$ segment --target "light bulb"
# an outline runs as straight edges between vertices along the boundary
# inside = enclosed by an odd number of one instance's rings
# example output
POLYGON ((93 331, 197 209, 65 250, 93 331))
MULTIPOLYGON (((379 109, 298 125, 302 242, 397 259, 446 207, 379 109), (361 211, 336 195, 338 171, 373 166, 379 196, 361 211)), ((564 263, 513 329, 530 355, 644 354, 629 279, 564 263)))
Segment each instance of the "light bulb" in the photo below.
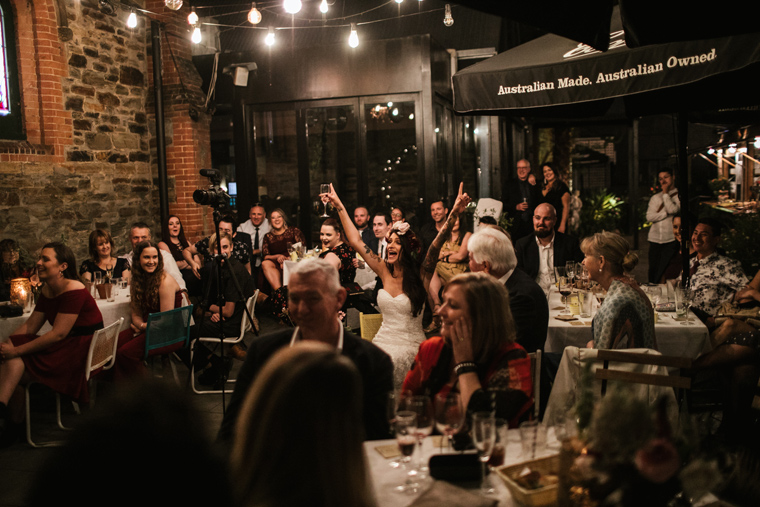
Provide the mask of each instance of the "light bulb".
POLYGON ((395 0, 397 4, 401 4, 403 1, 404 0, 395 0))
POLYGON ((268 33, 265 38, 265 44, 269 46, 270 46, 274 45, 275 41, 275 32, 273 27, 269 27, 269 29, 268 33))
POLYGON ((182 6, 184 1, 180 0, 165 0, 165 6, 170 9, 175 11, 179 10, 182 6))
POLYGON ((319 8, 321 13, 326 14, 328 11, 328 5, 326 0, 322 0, 322 1, 319 8))
POLYGON ((137 25, 137 17, 133 10, 129 15, 127 19, 127 27, 134 29, 137 25))
POLYGON ((200 27, 196 26, 193 30, 192 34, 191 39, 193 43, 198 44, 202 41, 202 37, 200 27))
POLYGON ((358 35, 356 29, 356 24, 352 23, 351 26, 351 31, 348 42, 350 47, 354 48, 358 47, 359 43, 359 40, 358 35))
POLYGON ((715 150, 713 148, 709 148, 707 152, 707 153, 711 155, 715 153, 715 150))
POLYGON ((753 145, 754 144, 755 149, 760 149, 760 136, 756 137, 755 137, 753 145))
POLYGON ((285 11, 290 14, 294 14, 299 12, 301 10, 302 4, 301 0, 284 0, 283 5, 285 11))
POLYGON ((735 154, 736 152, 736 144, 730 144, 728 150, 729 153, 731 154, 735 154))
POLYGON ((187 19, 189 24, 194 25, 198 23, 199 19, 199 18, 194 9, 193 9, 190 14, 189 14, 187 19))
POLYGON ((445 15, 443 23, 444 22, 445 26, 449 27, 453 25, 454 24, 454 20, 452 16, 450 4, 446 4, 445 7, 445 15))
POLYGON ((260 11, 256 7, 255 1, 252 5, 252 8, 249 12, 248 16, 248 20, 250 23, 255 25, 260 23, 262 19, 262 15, 260 11))

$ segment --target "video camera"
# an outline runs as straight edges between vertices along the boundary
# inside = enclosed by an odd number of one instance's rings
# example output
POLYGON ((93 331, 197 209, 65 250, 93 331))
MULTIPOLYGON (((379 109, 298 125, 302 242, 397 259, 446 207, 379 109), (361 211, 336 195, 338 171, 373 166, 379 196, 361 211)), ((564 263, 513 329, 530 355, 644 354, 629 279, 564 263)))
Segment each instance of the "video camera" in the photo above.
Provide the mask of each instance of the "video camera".
POLYGON ((211 184, 208 189, 198 189, 193 192, 193 200, 197 203, 203 205, 208 205, 220 211, 229 209, 230 197, 220 186, 221 180, 221 175, 219 171, 215 169, 201 169, 200 174, 205 177, 209 178, 211 184))

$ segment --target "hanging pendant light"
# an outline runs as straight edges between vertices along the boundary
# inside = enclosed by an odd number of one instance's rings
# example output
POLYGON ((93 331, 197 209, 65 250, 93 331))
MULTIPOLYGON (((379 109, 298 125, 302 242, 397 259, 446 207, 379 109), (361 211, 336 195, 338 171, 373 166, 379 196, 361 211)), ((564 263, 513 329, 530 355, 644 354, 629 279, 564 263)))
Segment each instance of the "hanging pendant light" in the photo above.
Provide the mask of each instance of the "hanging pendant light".
POLYGON ((137 17, 134 11, 132 10, 129 15, 126 23, 128 28, 133 29, 137 26, 137 17))
POLYGON ((328 7, 327 0, 322 0, 322 1, 319 8, 321 13, 326 14, 328 11, 328 7))
POLYGON ((445 7, 445 15, 443 23, 444 22, 445 26, 449 27, 453 25, 454 24, 454 20, 451 12, 451 8, 450 4, 446 4, 445 7))
POLYGON ((257 8, 255 1, 252 5, 252 9, 249 12, 248 17, 248 21, 252 24, 256 25, 260 23, 262 19, 262 14, 257 8))
POLYGON ((268 46, 273 46, 275 42, 275 33, 274 29, 271 25, 265 38, 265 44, 268 46))
POLYGON ((176 11, 180 9, 181 8, 183 4, 183 0, 165 0, 165 6, 170 9, 176 11))
POLYGON ((357 31, 357 27, 355 23, 351 23, 351 32, 348 41, 350 47, 354 48, 358 47, 359 44, 359 40, 357 31))
POLYGON ((199 26, 196 26, 193 30, 191 38, 191 41, 196 44, 199 44, 202 40, 202 36, 201 31, 199 26))
POLYGON ((302 4, 301 0, 284 0, 283 5, 285 11, 290 14, 295 14, 299 12, 302 8, 302 4))
POLYGON ((193 9, 189 15, 188 16, 187 21, 188 19, 188 24, 193 25, 193 26, 197 24, 199 20, 199 18, 197 14, 194 9, 193 9))

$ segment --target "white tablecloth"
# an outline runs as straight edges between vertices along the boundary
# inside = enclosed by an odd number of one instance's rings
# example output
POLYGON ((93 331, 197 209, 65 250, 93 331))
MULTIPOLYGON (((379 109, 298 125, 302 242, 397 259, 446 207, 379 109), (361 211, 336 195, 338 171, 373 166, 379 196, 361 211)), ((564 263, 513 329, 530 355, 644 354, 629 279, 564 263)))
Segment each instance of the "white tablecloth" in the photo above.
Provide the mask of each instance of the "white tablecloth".
MULTIPOLYGON (((124 292, 116 296, 115 301, 110 302, 96 298, 96 302, 102 314, 104 326, 110 325, 121 317, 125 319, 122 325, 121 330, 129 328, 131 321, 131 310, 129 304, 128 289, 121 292, 124 292)), ((0 342, 6 341, 9 336, 28 319, 31 314, 28 313, 18 317, 0 319, 0 342)), ((52 328, 50 324, 46 322, 37 334, 42 334, 48 331, 52 328)))
MULTIPOLYGON (((708 330, 704 324, 691 313, 691 325, 681 325, 681 321, 675 320, 675 312, 661 312, 655 327, 655 334, 659 351, 664 355, 668 355, 695 358, 701 354, 711 350, 708 330)), ((592 338, 591 329, 591 318, 584 318, 577 321, 565 322, 555 318, 564 307, 561 301, 561 295, 555 291, 551 291, 549 298, 549 306, 550 314, 548 332, 544 350, 547 352, 562 353, 566 346, 585 347, 592 338)))
MULTIPOLYGON (((395 469, 389 466, 390 459, 385 458, 374 448, 381 445, 395 445, 395 440, 383 440, 381 441, 368 441, 364 443, 364 449, 378 507, 404 507, 409 505, 421 494, 432 485, 434 480, 430 478, 424 480, 422 490, 415 494, 398 493, 393 488, 404 482, 406 477, 400 468, 395 469)), ((507 451, 505 459, 505 465, 512 465, 526 460, 522 453, 519 430, 509 430, 507 451)), ((495 474, 491 474, 491 482, 496 489, 496 495, 490 495, 489 498, 498 499, 500 507, 511 507, 517 505, 513 500, 504 482, 495 474)), ((423 444, 423 459, 426 464, 431 455, 440 453, 440 449, 433 446, 432 438, 426 438, 423 444)), ((549 444, 544 452, 535 457, 541 457, 559 453, 559 445, 554 438, 550 428, 548 438, 549 444)), ((470 483, 458 483, 457 486, 467 489, 474 493, 479 494, 480 482, 470 483)), ((417 463, 419 449, 416 449, 411 462, 417 463)))

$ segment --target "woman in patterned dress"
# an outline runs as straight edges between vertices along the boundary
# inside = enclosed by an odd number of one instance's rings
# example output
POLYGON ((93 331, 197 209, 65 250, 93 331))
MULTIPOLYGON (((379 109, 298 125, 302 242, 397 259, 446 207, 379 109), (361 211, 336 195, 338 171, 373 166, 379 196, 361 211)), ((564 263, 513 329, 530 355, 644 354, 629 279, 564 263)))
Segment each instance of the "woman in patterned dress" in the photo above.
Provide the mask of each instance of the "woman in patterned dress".
POLYGON ((603 349, 648 348, 657 349, 654 328, 654 312, 650 301, 640 288, 635 280, 625 275, 626 271, 631 271, 638 263, 638 256, 631 252, 628 242, 620 235, 609 232, 600 232, 584 239, 581 245, 581 249, 585 255, 583 263, 588 270, 590 279, 595 281, 608 292, 592 323, 592 332, 593 340, 589 342, 588 347, 603 349))

